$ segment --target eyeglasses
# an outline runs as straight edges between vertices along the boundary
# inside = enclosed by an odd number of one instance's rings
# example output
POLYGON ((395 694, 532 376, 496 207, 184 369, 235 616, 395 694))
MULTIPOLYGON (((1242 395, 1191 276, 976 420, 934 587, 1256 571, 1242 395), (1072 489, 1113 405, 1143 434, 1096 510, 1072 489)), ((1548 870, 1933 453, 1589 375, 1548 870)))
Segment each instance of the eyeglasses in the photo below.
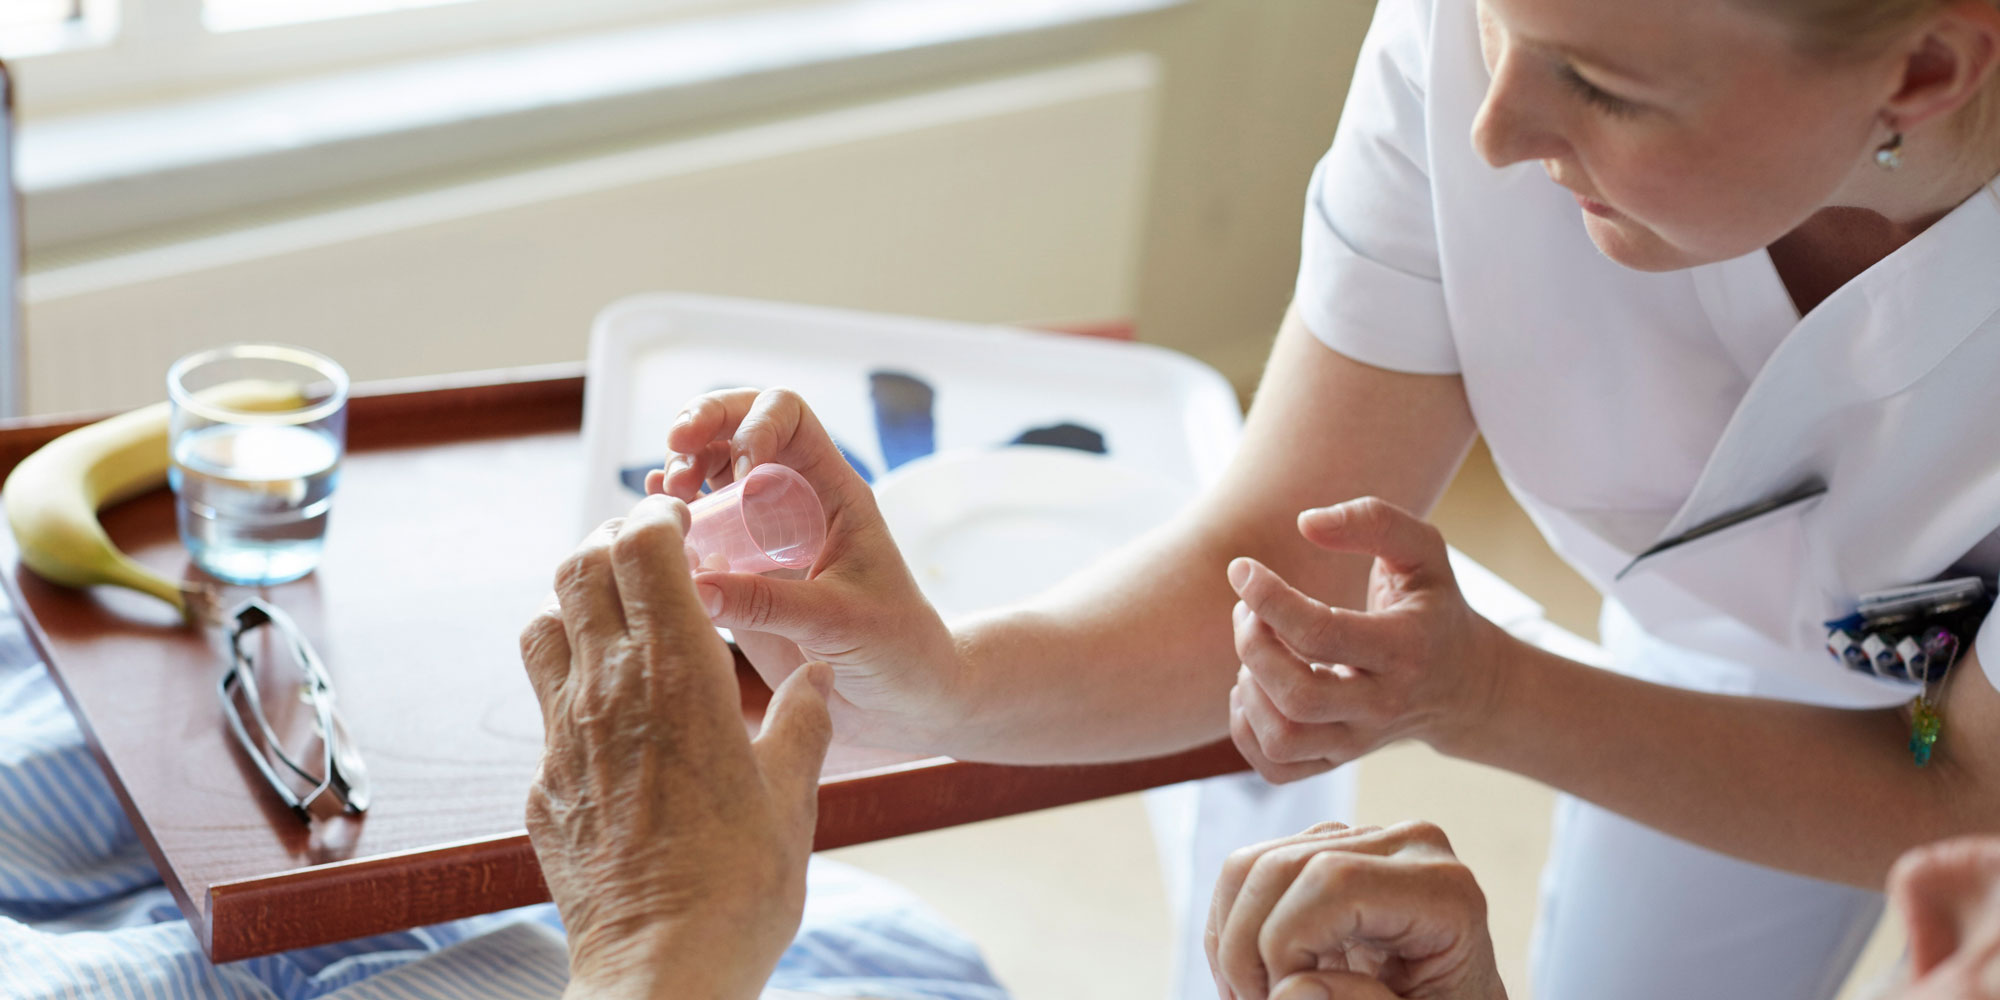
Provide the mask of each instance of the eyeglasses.
POLYGON ((331 679, 305 637, 284 612, 254 598, 238 606, 226 619, 231 663, 218 682, 218 693, 230 730, 268 784, 303 822, 310 823, 315 816, 359 815, 369 807, 369 787, 366 769, 337 711, 331 679), (302 752, 316 768, 295 760, 269 722, 257 683, 258 665, 252 640, 263 627, 276 629, 278 654, 272 657, 278 670, 297 670, 300 698, 312 712, 317 753, 302 752), (311 787, 303 794, 295 789, 294 779, 311 787))

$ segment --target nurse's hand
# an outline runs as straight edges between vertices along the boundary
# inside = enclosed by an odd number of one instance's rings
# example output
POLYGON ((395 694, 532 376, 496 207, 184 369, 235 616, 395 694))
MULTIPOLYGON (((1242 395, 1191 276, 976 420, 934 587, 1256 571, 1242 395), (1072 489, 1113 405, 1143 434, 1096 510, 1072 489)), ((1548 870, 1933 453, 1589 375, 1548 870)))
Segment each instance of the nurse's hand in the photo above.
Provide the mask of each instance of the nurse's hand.
POLYGON ((1428 823, 1404 823, 1385 830, 1325 823, 1298 835, 1235 851, 1225 862, 1216 888, 1206 932, 1208 955, 1220 995, 1227 1000, 1389 1000, 1396 998, 1436 998, 1440 1000, 1505 1000, 1486 920, 1486 901, 1471 872, 1456 859, 1442 831, 1428 823))
POLYGON ((887 529, 868 484, 854 471, 802 398, 790 390, 731 389, 709 393, 690 402, 668 431, 668 463, 648 477, 648 490, 692 502, 704 481, 719 489, 757 464, 778 463, 801 473, 818 494, 829 518, 825 548, 806 580, 702 570, 694 575, 700 600, 714 624, 728 628, 763 679, 775 688, 802 663, 815 659, 832 665, 836 677, 832 711, 843 741, 924 752, 934 749, 963 709, 954 693, 961 663, 949 629, 919 591, 887 529))
POLYGON ((1331 551, 1373 555, 1366 612, 1331 607, 1295 589, 1266 566, 1246 557, 1231 562, 1227 576, 1241 599, 1234 610, 1235 645, 1243 666, 1231 694, 1230 731, 1236 746, 1265 779, 1281 783, 1323 772, 1401 738, 1415 738, 1439 745, 1476 720, 1492 702, 1499 682, 1496 653, 1514 639, 1472 610, 1458 588, 1441 534, 1431 525, 1379 498, 1365 498, 1300 514, 1297 527, 1306 540, 1331 551))
POLYGON ((545 720, 545 749, 527 802, 526 824, 543 875, 568 931, 572 976, 567 997, 601 999, 652 996, 754 999, 799 927, 805 897, 806 866, 815 827, 818 775, 832 732, 826 702, 831 672, 817 663, 797 672, 772 698, 762 733, 753 741, 746 735, 733 659, 699 607, 683 556, 684 505, 656 495, 593 533, 556 573, 557 603, 539 613, 521 633, 521 653, 545 720))

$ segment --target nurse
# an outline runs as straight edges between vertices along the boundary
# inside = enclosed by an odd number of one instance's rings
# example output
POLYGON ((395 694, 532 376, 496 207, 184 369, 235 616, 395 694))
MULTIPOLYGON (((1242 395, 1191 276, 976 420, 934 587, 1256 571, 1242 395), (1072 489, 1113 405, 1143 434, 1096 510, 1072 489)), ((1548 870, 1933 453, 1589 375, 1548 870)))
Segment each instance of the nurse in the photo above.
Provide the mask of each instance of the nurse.
POLYGON ((785 392, 718 392, 694 401, 669 432, 670 463, 652 486, 683 498, 756 462, 784 462, 811 478, 831 510, 828 551, 807 581, 702 573, 703 605, 775 683, 808 658, 834 664, 833 716, 848 739, 999 762, 1102 760, 1165 753, 1228 734, 1268 780, 1298 780, 1403 738, 1539 779, 1563 791, 1533 971, 1542 998, 1831 997, 1874 920, 1888 867, 1903 849, 1965 831, 2000 829, 2000 621, 1977 630, 1944 687, 1936 758, 1919 768, 1908 749, 1910 686, 1843 669, 1827 656, 1825 623, 1881 588, 2000 568, 2000 2, 1985 0, 1381 0, 1333 147, 1312 178, 1298 287, 1225 485, 1169 527, 1028 605, 948 626, 922 600, 872 501, 802 401, 785 392), (1606 595, 1602 633, 1616 670, 1593 669, 1524 645, 1466 608, 1427 512, 1477 435, 1550 543, 1606 595))

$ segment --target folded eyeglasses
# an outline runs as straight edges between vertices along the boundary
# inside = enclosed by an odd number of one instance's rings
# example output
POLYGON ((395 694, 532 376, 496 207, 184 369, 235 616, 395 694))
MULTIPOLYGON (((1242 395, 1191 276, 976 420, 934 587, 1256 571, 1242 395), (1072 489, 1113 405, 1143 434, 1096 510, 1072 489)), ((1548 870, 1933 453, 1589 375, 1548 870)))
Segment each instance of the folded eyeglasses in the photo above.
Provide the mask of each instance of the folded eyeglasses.
POLYGON ((218 693, 230 731, 269 785, 302 821, 363 813, 370 803, 367 770, 336 709, 333 685, 317 654, 289 616, 261 600, 250 599, 228 614, 226 622, 230 662, 218 683, 218 693), (300 700, 310 709, 314 730, 302 763, 287 748, 267 717, 258 683, 259 663, 254 651, 260 645, 276 649, 272 665, 277 671, 296 671, 300 700), (260 644, 258 632, 266 627, 276 631, 275 641, 260 644))

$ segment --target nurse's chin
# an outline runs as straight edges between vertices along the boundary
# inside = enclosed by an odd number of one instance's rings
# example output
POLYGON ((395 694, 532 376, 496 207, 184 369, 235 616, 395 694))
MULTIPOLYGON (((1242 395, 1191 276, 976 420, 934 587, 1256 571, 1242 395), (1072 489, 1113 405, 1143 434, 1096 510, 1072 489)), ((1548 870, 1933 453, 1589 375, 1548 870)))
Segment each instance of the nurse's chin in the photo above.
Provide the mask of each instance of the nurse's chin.
POLYGON ((1587 233, 1598 250, 1611 261, 1630 269, 1645 272, 1664 272, 1684 269, 1712 262, 1669 243, 1651 230, 1622 214, 1606 216, 1584 211, 1581 215, 1587 233))

